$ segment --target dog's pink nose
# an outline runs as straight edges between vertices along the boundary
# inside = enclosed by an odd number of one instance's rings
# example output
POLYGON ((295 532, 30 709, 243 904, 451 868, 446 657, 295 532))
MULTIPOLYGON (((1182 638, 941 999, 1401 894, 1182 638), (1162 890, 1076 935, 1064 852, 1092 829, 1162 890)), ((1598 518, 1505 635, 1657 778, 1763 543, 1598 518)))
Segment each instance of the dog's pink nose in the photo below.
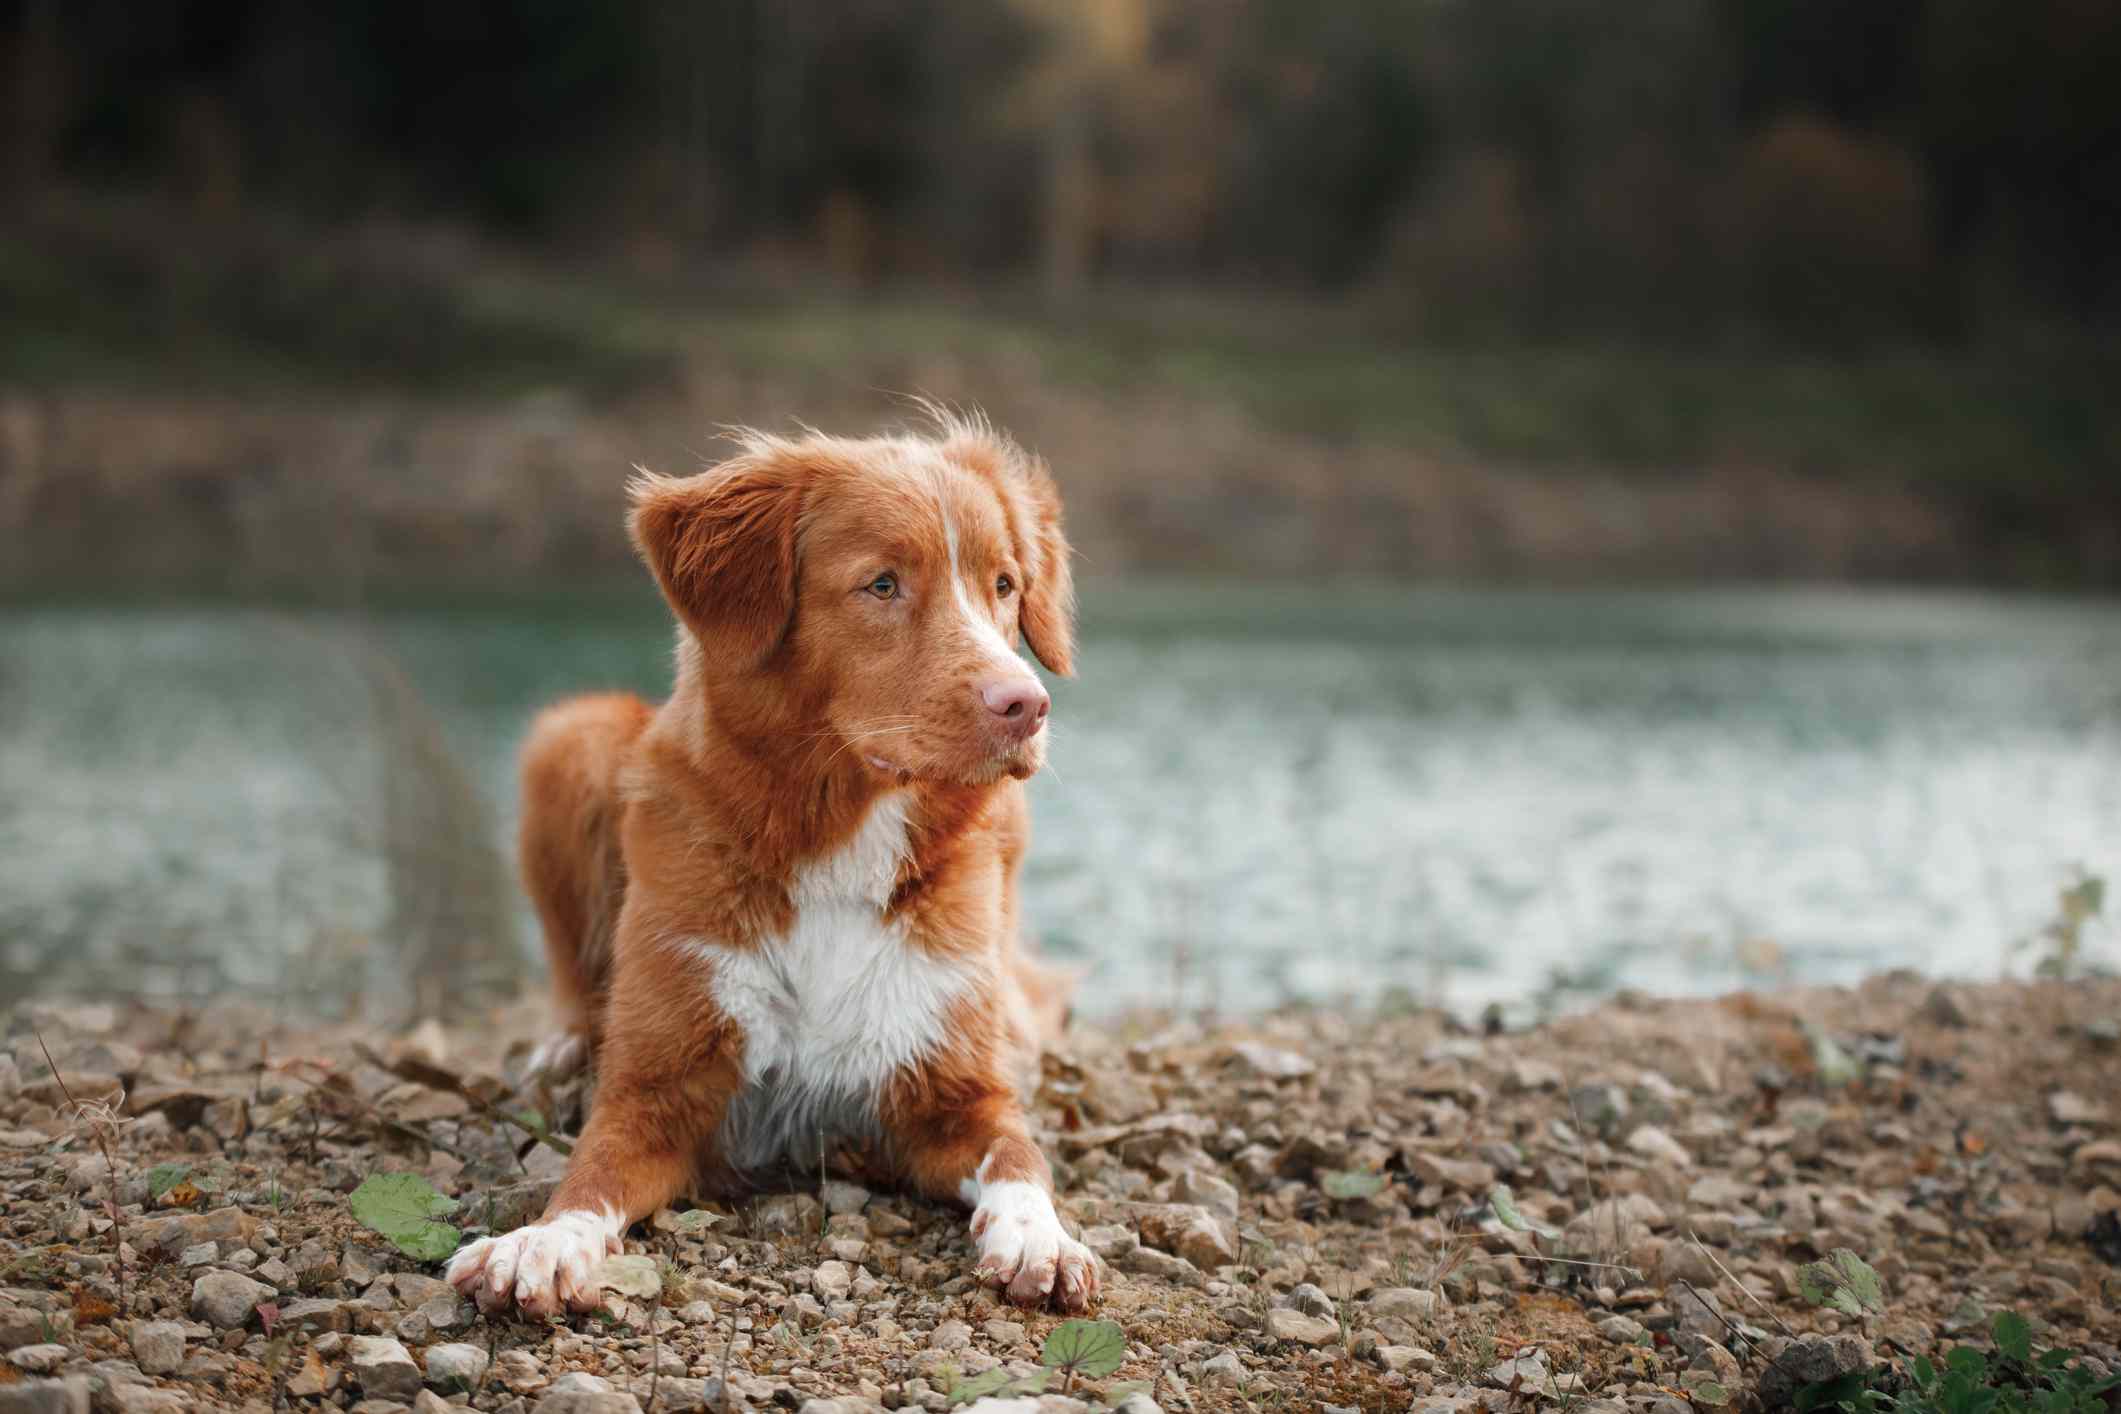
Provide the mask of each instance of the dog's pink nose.
POLYGON ((1012 677, 986 681, 978 688, 981 701, 1006 733, 1026 739, 1037 731, 1050 707, 1049 694, 1034 677, 1012 677))

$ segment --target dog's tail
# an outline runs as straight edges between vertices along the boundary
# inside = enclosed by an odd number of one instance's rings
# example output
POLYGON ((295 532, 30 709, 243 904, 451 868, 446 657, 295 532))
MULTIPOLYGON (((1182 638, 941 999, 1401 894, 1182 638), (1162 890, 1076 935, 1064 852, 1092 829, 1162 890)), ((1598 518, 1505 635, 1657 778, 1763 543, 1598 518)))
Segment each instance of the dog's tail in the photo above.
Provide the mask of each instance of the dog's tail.
POLYGON ((1017 990, 1021 996, 1031 1038, 1041 1049, 1057 1044, 1071 1017, 1075 993, 1085 974, 1085 969, 1048 963, 1030 954, 1020 945, 1015 949, 1011 964, 1017 990))
POLYGON ((563 1029, 593 1041, 609 967, 611 938, 627 881, 618 837, 622 815, 621 773, 630 749, 651 716, 649 705, 628 694, 575 697, 544 710, 533 724, 521 754, 522 815, 519 842, 519 861, 525 886, 539 914, 553 976, 556 1006, 563 1029))

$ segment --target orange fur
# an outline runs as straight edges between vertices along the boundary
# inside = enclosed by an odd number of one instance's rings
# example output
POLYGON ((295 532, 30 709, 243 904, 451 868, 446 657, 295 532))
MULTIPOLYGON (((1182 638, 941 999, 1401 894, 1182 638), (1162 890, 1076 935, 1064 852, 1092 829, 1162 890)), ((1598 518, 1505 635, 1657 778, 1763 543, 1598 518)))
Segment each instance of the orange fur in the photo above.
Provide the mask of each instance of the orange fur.
MULTIPOLYGON (((1066 1011, 1068 980, 1025 955, 1018 942, 1017 876, 1030 831, 1021 782, 1043 764, 1045 696, 1010 647, 1026 644, 1056 673, 1073 671, 1073 596, 1057 493, 1043 466, 980 422, 942 416, 935 436, 867 440, 747 436, 740 456, 691 479, 644 476, 634 485, 633 535, 681 625, 674 692, 658 709, 626 696, 582 697, 550 709, 535 723, 523 756, 522 871, 543 923, 561 1021, 593 1049, 600 1082, 588 1124, 546 1217, 610 1209, 631 1223, 686 1190, 743 1177, 717 1140, 748 1085, 751 1035, 719 1002, 724 975, 798 926, 799 881, 854 843, 884 796, 905 812, 904 851, 869 924, 906 953, 911 976, 963 979, 954 1001, 934 1003, 938 1038, 877 1083, 866 1112, 891 1161, 914 1189, 938 1197, 1052 1186, 1018 1093, 1066 1011)), ((1019 1298, 1080 1307, 1095 1296, 1096 1275, 1063 1241, 1057 1271, 996 1272, 990 1242, 981 1269, 1019 1298)), ((479 1261, 460 1254, 451 1278, 468 1289, 483 1280, 479 1261)), ((920 1018, 875 1017, 879 1031, 923 1035, 920 1018)), ((523 1303, 550 1298, 519 1283, 523 1303)))

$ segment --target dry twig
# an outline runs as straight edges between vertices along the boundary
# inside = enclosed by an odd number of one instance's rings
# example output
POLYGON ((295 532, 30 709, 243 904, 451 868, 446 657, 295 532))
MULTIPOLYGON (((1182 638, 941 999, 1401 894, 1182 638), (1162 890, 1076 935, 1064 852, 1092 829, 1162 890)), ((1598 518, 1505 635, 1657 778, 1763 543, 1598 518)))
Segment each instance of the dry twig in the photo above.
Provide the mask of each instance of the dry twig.
MULTIPOLYGON (((129 1300, 125 1260, 123 1211, 119 1201, 117 1170, 111 1142, 126 1121, 109 1100, 78 1101, 73 1097, 39 1029, 35 1034, 46 1061, 78 1125, 84 1128, 105 1158, 110 1191, 107 1207, 112 1220, 113 1252, 117 1273, 120 1317, 129 1315, 129 1300)), ((116 1098, 123 1103, 122 1089, 116 1098)))

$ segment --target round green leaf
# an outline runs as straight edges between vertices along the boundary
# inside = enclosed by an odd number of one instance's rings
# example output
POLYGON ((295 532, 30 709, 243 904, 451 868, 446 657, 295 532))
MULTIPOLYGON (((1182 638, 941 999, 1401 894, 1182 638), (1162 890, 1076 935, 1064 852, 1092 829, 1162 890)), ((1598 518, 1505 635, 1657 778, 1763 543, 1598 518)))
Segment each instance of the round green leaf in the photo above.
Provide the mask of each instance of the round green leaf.
POLYGON ((1044 1344, 1041 1361, 1048 1368, 1099 1379, 1116 1371, 1126 1358, 1126 1340, 1124 1330, 1114 1322, 1071 1319, 1056 1327, 1044 1344))
POLYGON ((424 1262, 439 1262, 454 1252, 462 1236, 458 1228, 435 1220, 456 1210, 457 1201, 439 1193, 421 1175, 410 1173, 371 1175, 350 1195, 350 1207, 356 1219, 391 1242, 406 1255, 424 1262))

